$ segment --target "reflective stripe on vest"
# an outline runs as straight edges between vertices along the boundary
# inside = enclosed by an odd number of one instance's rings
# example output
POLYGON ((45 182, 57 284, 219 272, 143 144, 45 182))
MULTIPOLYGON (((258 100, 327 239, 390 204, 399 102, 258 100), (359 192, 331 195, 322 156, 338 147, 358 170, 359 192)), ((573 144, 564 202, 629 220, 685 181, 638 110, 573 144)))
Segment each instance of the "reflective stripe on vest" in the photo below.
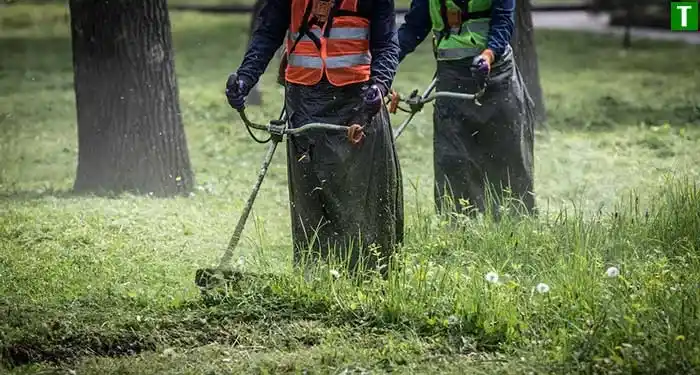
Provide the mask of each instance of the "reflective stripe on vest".
POLYGON ((326 58, 326 68, 331 69, 345 68, 362 65, 371 65, 371 53, 360 53, 362 54, 357 54, 338 56, 330 56, 326 58))
POLYGON ((452 60, 463 59, 476 56, 482 52, 482 48, 478 48, 445 48, 437 50, 437 60, 452 60))
MULTIPOLYGON (((309 31, 315 38, 311 38, 306 34, 302 35, 295 47, 291 50, 297 40, 304 12, 310 0, 292 0, 292 16, 287 38, 288 59, 285 75, 286 80, 293 83, 305 85, 314 85, 322 79, 324 73, 331 84, 339 86, 368 81, 370 77, 371 54, 369 48, 370 25, 366 18, 353 15, 337 15, 333 18, 327 38, 323 35, 325 30, 313 25, 309 31), (314 39, 320 42, 320 48, 315 44, 314 39)), ((340 0, 339 10, 357 12, 357 4, 359 0, 340 0)))
MULTIPOLYGON (((346 68, 361 65, 369 65, 371 62, 371 55, 368 53, 361 53, 363 54, 358 54, 338 56, 330 56, 326 58, 326 68, 331 69, 346 68)), ((288 64, 291 65, 304 68, 318 69, 322 69, 323 59, 319 57, 298 55, 299 54, 292 54, 288 59, 288 64)))
MULTIPOLYGON (((348 28, 331 28, 328 39, 337 39, 360 40, 369 40, 369 28, 354 28, 350 27, 348 28)), ((311 30, 311 33, 321 40, 322 34, 321 29, 315 29, 311 30)), ((288 38, 293 41, 297 39, 299 35, 298 31, 297 33, 291 34, 288 33, 288 38)), ((303 35, 300 41, 313 41, 307 35, 303 35)))
POLYGON ((304 68, 319 69, 323 69, 323 60, 319 57, 308 56, 304 56, 296 54, 291 54, 288 58, 288 65, 290 65, 304 68))
MULTIPOLYGON (((478 55, 484 50, 480 47, 451 47, 437 49, 437 59, 442 60, 452 60, 468 58, 478 55)), ((488 35, 490 27, 489 25, 490 19, 479 19, 477 20, 471 20, 463 24, 462 29, 462 34, 459 33, 459 28, 451 28, 452 37, 462 35, 469 35, 472 33, 483 35, 488 35)))

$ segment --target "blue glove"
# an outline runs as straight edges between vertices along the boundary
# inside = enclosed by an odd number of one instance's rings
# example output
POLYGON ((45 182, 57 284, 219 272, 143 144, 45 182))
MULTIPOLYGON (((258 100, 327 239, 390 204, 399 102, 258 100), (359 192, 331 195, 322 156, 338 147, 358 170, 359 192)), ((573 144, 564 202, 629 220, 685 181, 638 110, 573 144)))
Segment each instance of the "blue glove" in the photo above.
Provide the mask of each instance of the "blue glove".
POLYGON ((237 110, 241 110, 245 108, 245 100, 252 87, 248 81, 240 77, 235 73, 230 74, 226 83, 226 88, 225 92, 228 100, 229 105, 233 108, 237 110))
POLYGON ((373 116, 379 112, 383 104, 382 97, 383 99, 383 92, 377 84, 372 84, 372 85, 363 87, 362 94, 363 103, 368 115, 373 116))

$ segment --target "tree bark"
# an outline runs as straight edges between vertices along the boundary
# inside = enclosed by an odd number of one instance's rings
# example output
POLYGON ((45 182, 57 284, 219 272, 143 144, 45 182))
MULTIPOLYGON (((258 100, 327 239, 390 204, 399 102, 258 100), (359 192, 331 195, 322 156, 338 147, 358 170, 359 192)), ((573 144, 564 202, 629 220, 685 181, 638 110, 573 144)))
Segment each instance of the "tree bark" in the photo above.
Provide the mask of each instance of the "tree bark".
POLYGON ((77 112, 79 156, 74 191, 78 193, 93 193, 100 194, 129 192, 165 196, 190 193, 194 183, 179 105, 179 97, 175 73, 170 21, 166 0, 112 0, 108 1, 70 0, 74 78, 77 112))
POLYGON ((546 115, 544 103, 543 92, 541 86, 538 68, 538 61, 531 10, 531 5, 529 0, 516 0, 515 29, 513 37, 516 64, 520 70, 529 93, 533 100, 535 105, 535 116, 538 124, 543 124, 546 120, 546 115))

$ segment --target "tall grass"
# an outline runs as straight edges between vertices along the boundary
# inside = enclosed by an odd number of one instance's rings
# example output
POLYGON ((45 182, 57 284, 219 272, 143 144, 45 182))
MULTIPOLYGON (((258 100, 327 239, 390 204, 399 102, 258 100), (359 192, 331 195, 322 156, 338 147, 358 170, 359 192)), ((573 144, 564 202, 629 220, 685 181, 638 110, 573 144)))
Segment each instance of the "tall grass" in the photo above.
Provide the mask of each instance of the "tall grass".
MULTIPOLYGON (((638 197, 632 196, 613 213, 585 217, 581 212, 543 213, 541 219, 504 216, 497 223, 488 217, 441 222, 431 215, 422 215, 409 228, 407 244, 395 261, 402 266, 387 279, 371 278, 359 284, 334 265, 319 267, 310 277, 294 272, 249 276, 222 294, 195 299, 164 310, 147 309, 124 296, 123 317, 107 317, 113 309, 72 316, 73 322, 58 324, 47 331, 34 321, 11 320, 3 322, 4 353, 9 356, 21 343, 30 355, 39 356, 57 352, 66 355, 96 345, 91 341, 149 343, 180 341, 191 344, 217 340, 212 328, 230 321, 313 319, 330 326, 349 327, 360 331, 385 330, 404 332, 436 340, 438 351, 454 354, 474 352, 504 352, 554 372, 580 373, 688 373, 699 367, 700 351, 700 258, 697 252, 700 233, 700 198, 697 185, 686 181, 669 181, 644 210, 637 206, 638 197), (194 317, 207 318, 209 328, 198 335, 194 317), (103 318, 111 322, 104 330, 96 329, 95 324, 103 318)), ((2 224, 2 241, 16 241, 17 230, 2 224)))

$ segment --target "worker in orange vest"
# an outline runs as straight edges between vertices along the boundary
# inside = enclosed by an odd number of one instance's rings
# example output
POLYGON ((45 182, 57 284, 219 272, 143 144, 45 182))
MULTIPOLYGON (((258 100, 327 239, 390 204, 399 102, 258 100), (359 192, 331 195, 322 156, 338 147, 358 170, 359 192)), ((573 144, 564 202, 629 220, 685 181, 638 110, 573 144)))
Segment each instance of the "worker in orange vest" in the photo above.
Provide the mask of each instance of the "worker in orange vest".
POLYGON ((267 0, 261 11, 259 22, 239 70, 229 76, 226 85, 226 93, 229 104, 236 109, 244 108, 246 96, 266 69, 276 50, 285 42, 286 66, 284 70, 286 97, 285 102, 291 128, 314 122, 364 126, 365 137, 359 145, 350 144, 344 134, 313 132, 287 137, 287 166, 295 264, 327 258, 331 253, 357 271, 359 266, 387 274, 388 260, 403 239, 403 198, 400 166, 394 146, 389 116, 382 100, 391 86, 397 68, 399 48, 395 24, 394 0, 267 0))

